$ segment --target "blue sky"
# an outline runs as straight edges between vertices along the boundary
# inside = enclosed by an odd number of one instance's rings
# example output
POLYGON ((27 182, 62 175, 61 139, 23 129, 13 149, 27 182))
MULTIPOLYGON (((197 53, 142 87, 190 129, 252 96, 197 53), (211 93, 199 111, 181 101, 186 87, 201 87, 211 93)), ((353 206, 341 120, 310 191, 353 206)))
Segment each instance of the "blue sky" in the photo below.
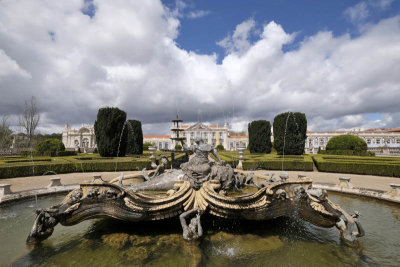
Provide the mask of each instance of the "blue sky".
MULTIPOLYGON (((233 31, 238 24, 250 18, 254 19, 258 29, 272 20, 281 25, 289 33, 297 33, 295 41, 283 49, 288 50, 296 49, 298 45, 305 37, 314 35, 320 31, 331 31, 335 36, 342 35, 347 33, 354 37, 360 34, 359 26, 347 16, 345 10, 363 2, 351 0, 322 1, 312 0, 263 0, 234 0, 226 1, 216 0, 188 1, 162 0, 169 9, 176 9, 183 5, 183 13, 204 11, 203 16, 196 18, 182 15, 180 19, 181 23, 179 36, 176 40, 179 46, 187 50, 194 51, 198 53, 207 54, 217 53, 219 62, 223 59, 225 53, 223 48, 217 45, 218 41, 222 40, 228 33, 233 31)), ((377 8, 379 0, 367 1, 368 16, 360 21, 370 23, 375 23, 384 18, 399 14, 400 8, 400 1, 387 1, 388 8, 377 8)), ((256 33, 249 37, 254 43, 258 38, 256 33)))
POLYGON ((245 130, 249 121, 259 119, 273 120, 274 116, 284 111, 298 111, 306 113, 309 128, 316 131, 355 128, 400 127, 400 0, 345 0, 327 1, 317 0, 231 1, 209 0, 200 1, 186 0, 83 0, 65 1, 43 0, 39 6, 33 0, 0 1, 0 115, 8 115, 12 124, 16 124, 26 99, 36 95, 41 115, 40 132, 60 131, 65 123, 73 125, 92 124, 100 107, 116 105, 128 113, 128 118, 141 120, 147 134, 168 132, 169 122, 178 112, 186 122, 194 122, 199 119, 213 123, 223 123, 228 120, 238 130, 245 130))

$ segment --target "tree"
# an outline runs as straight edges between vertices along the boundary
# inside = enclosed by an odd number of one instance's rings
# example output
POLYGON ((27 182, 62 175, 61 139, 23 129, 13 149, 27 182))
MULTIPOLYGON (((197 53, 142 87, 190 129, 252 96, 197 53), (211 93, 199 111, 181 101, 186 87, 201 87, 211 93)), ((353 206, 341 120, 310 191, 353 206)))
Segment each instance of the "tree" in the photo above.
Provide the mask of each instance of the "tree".
POLYGON ((48 139, 41 141, 38 145, 37 144, 35 149, 38 155, 55 156, 57 156, 57 153, 61 151, 65 151, 65 147, 61 140, 54 138, 50 139, 48 139))
POLYGON ((142 129, 141 122, 137 120, 128 120, 127 124, 128 130, 127 151, 128 154, 143 154, 143 134, 142 129))
POLYGON ((104 108, 100 108, 97 115, 97 119, 94 125, 95 132, 98 151, 102 157, 119 156, 124 156, 126 152, 127 130, 124 126, 126 119, 126 113, 118 108, 110 107, 106 107, 104 108))
POLYGON ((353 135, 341 135, 333 137, 328 141, 326 148, 326 151, 334 151, 334 150, 338 151, 349 150, 353 151, 354 154, 359 154, 366 153, 367 151, 367 143, 361 138, 357 136, 353 135))
POLYGON ((216 146, 217 151, 223 151, 224 150, 224 146, 221 144, 220 144, 216 146))
POLYGON ((9 125, 7 121, 9 116, 3 115, 1 119, 0 126, 0 148, 8 148, 10 147, 12 142, 11 139, 12 131, 9 127, 9 125))
POLYGON ((150 146, 154 146, 154 144, 147 142, 143 144, 143 150, 148 151, 150 146))
POLYGON ((269 121, 263 120, 259 120, 255 121, 252 121, 252 122, 248 124, 249 142, 249 146, 248 147, 250 151, 250 153, 270 153, 271 151, 271 126, 269 121))
POLYGON ((274 119, 273 126, 274 142, 275 148, 280 155, 284 154, 287 155, 302 155, 304 152, 307 128, 307 122, 306 117, 304 113, 294 112, 287 112, 277 115, 274 119))
POLYGON ((19 124, 23 129, 28 139, 28 147, 31 147, 33 136, 34 138, 36 128, 40 120, 40 116, 37 112, 36 101, 36 97, 32 96, 29 102, 25 101, 24 112, 24 114, 19 117, 19 124))

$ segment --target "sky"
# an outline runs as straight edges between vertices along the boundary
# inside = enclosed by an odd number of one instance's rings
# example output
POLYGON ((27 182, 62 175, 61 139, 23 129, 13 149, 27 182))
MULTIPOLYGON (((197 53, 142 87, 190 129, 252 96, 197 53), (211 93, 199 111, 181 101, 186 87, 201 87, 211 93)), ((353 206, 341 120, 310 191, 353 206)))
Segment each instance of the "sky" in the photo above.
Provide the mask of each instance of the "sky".
POLYGON ((294 1, 238 0, 163 0, 72 0, 66 1, 44 0, 0 0, 0 115, 7 115, 12 126, 17 131, 18 116, 23 112, 24 101, 35 95, 41 118, 38 131, 42 133, 61 132, 66 123, 78 128, 82 124, 93 124, 99 108, 107 106, 118 107, 127 112, 127 118, 141 120, 145 134, 167 134, 172 120, 177 114, 187 123, 199 121, 216 124, 230 123, 233 130, 246 132, 249 121, 263 119, 271 121, 279 113, 289 111, 306 113, 309 130, 317 131, 359 128, 364 129, 380 127, 400 128, 400 0, 338 0, 334 1, 298 0, 294 1))

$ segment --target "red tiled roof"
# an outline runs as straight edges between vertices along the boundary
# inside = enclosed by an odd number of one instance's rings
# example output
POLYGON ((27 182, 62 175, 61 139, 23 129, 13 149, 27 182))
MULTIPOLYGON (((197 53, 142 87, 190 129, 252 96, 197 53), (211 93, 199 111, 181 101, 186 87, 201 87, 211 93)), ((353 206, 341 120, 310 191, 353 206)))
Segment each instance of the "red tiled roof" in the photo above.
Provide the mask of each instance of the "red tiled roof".
POLYGON ((168 135, 144 135, 143 138, 151 139, 152 138, 170 138, 170 136, 168 135))
POLYGON ((391 129, 386 132, 400 132, 400 128, 394 128, 396 129, 391 129))

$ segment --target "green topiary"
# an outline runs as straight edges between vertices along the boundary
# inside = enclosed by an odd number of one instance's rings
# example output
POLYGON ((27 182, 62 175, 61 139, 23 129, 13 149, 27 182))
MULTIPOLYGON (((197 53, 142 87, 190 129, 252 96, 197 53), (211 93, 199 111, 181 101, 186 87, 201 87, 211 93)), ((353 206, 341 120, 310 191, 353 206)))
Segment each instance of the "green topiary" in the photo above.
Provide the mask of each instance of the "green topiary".
POLYGON ((118 108, 107 107, 99 109, 96 120, 94 126, 96 138, 97 146, 100 155, 103 157, 125 156, 126 151, 127 131, 126 126, 124 129, 124 124, 126 120, 126 113, 118 108), (124 132, 122 134, 123 128, 124 132))
POLYGON ((341 135, 333 137, 328 141, 326 148, 327 151, 340 150, 351 150, 357 153, 363 152, 367 153, 367 143, 361 138, 357 136, 353 135, 341 135))
POLYGON ((44 140, 38 144, 37 145, 35 149, 35 151, 37 155, 41 155, 56 156, 58 151, 65 151, 65 147, 61 140, 52 138, 54 139, 48 139, 44 140))
POLYGON ((180 144, 176 144, 175 146, 175 150, 182 150, 182 146, 180 144))
POLYGON ((276 150, 278 154, 293 155, 300 155, 304 153, 305 141, 306 140, 307 122, 306 117, 304 113, 294 112, 288 112, 277 115, 274 119, 273 127, 274 137, 274 145, 276 150), (286 128, 286 134, 284 133, 286 128))
POLYGON ((128 120, 127 124, 128 130, 127 151, 125 151, 129 154, 143 154, 143 134, 142 129, 141 122, 137 120, 128 120))
POLYGON ((250 153, 270 153, 271 151, 271 126, 269 121, 263 120, 260 120, 256 121, 252 121, 252 122, 248 124, 249 142, 248 149, 249 147, 250 153))
POLYGON ((154 146, 152 145, 154 144, 147 142, 143 144, 143 149, 144 151, 148 151, 150 146, 154 146))
POLYGON ((216 146, 216 148, 218 151, 222 151, 225 150, 224 146, 221 144, 220 144, 216 146))

